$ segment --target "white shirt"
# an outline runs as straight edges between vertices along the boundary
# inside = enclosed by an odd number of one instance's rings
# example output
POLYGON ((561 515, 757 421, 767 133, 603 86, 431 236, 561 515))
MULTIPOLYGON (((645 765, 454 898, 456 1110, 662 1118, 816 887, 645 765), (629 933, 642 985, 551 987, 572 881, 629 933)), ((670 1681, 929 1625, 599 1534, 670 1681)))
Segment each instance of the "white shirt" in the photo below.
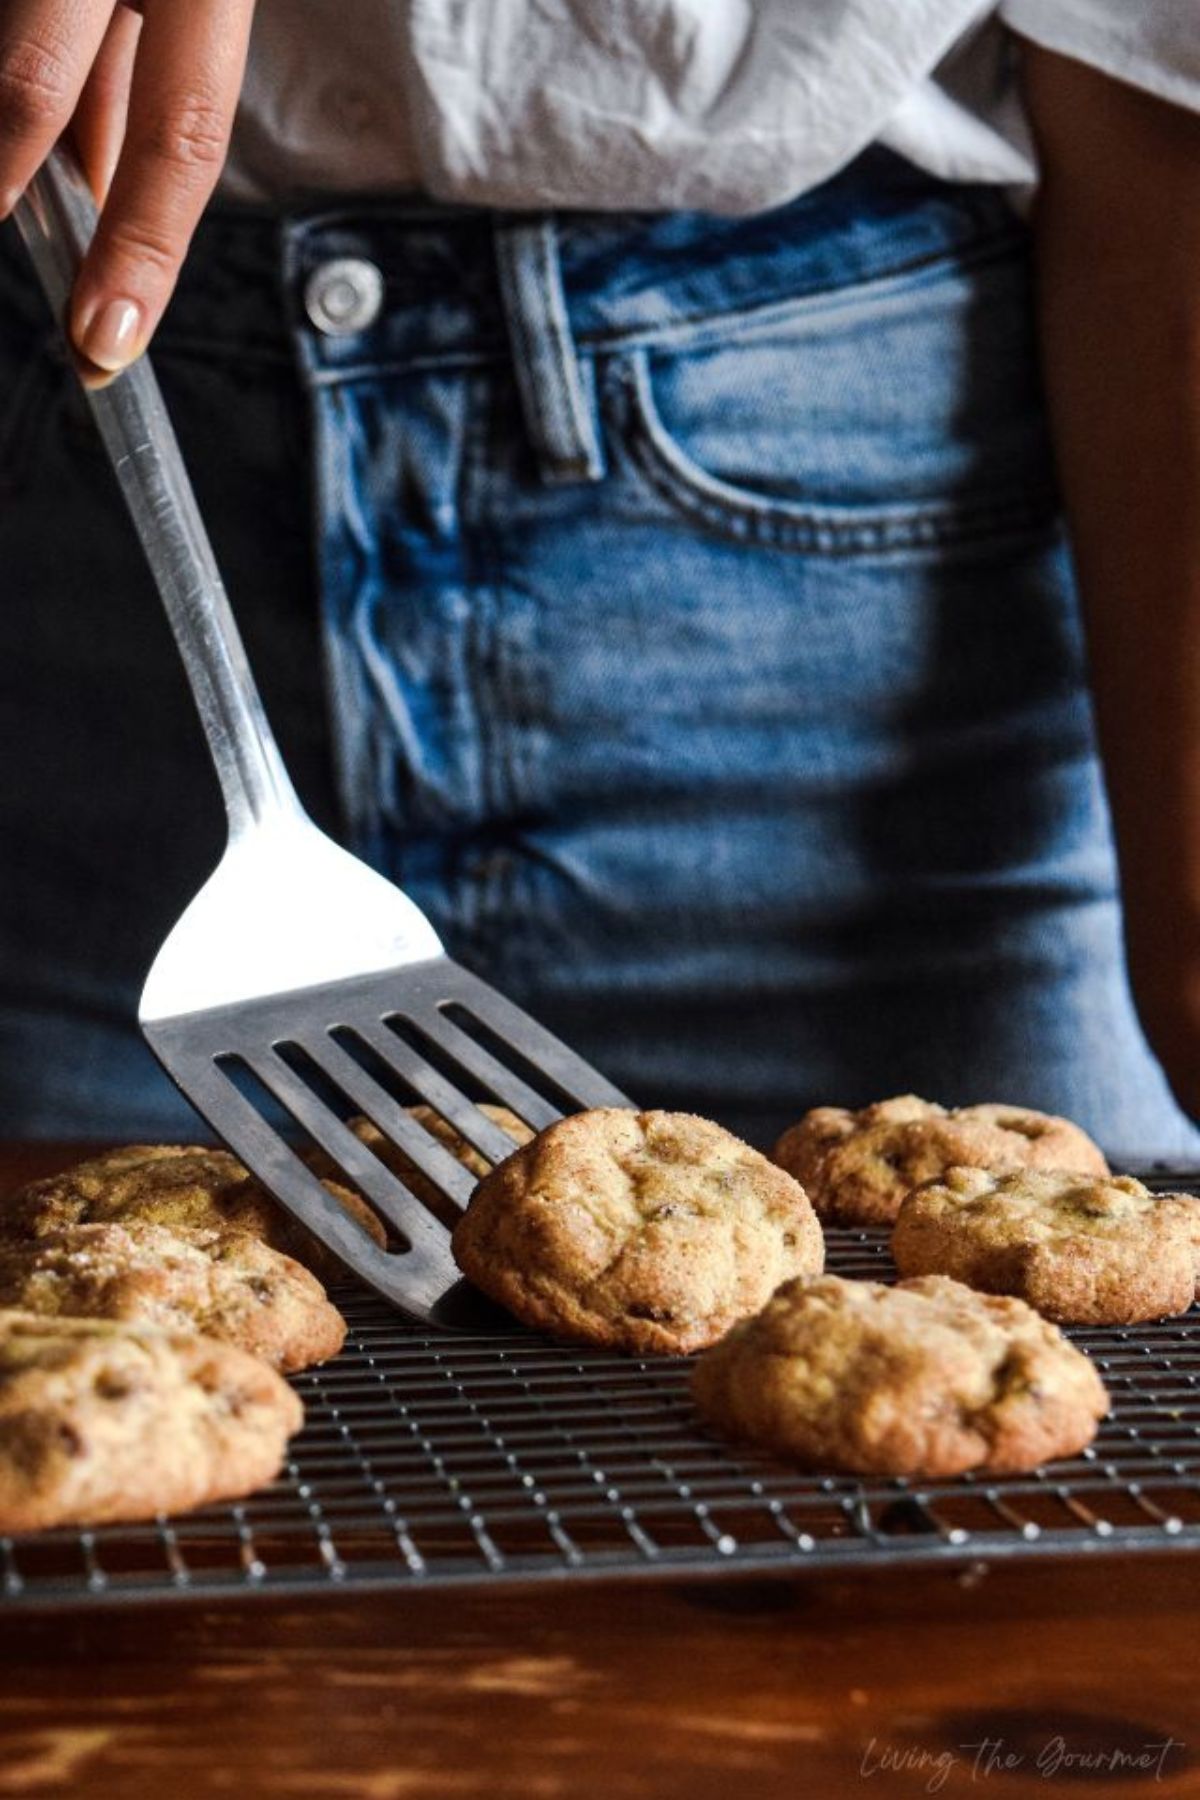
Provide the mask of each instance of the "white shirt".
POLYGON ((254 200, 312 189, 422 190, 438 198, 485 205, 744 212, 780 204, 831 176, 871 143, 881 142, 938 176, 1028 187, 1036 178, 1031 142, 1015 85, 1012 31, 1186 107, 1200 110, 1200 0, 780 0, 260 0, 224 192, 254 200))

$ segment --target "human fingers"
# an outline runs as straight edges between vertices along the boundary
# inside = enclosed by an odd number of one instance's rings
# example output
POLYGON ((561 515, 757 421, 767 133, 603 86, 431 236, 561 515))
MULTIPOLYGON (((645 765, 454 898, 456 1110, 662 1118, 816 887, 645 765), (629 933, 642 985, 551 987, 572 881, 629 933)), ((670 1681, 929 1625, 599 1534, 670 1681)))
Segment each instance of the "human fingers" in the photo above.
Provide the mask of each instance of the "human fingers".
POLYGON ((70 314, 71 334, 78 350, 91 364, 110 373, 122 369, 144 349, 166 306, 193 231, 223 166, 244 67, 255 0, 145 0, 122 145, 97 231, 75 285, 70 314))
POLYGON ((5 0, 0 10, 0 218, 8 214, 59 136, 65 131, 113 16, 113 0, 5 0))
POLYGON ((83 88, 71 124, 71 138, 98 204, 104 204, 118 161, 127 121, 129 94, 141 23, 139 13, 131 5, 116 5, 107 31, 83 88))

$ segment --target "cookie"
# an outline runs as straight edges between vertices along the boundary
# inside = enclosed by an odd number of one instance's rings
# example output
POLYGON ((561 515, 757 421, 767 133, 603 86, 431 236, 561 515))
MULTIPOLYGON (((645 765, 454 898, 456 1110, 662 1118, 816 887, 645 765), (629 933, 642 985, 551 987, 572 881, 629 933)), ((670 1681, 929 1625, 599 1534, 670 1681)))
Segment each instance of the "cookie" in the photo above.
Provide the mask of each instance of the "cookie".
POLYGON ((973 1471, 1002 1474, 1028 1470, 1051 1458, 1077 1454, 1090 1442, 1109 1402, 1094 1365, 1053 1326, 1018 1299, 985 1296, 937 1275, 890 1286, 830 1277, 787 1282, 758 1315, 739 1326, 698 1361, 692 1377, 692 1393, 702 1414, 718 1431, 812 1469, 939 1479, 973 1471))
MULTIPOLYGON (((24 1239, 46 1235, 76 1224, 139 1221, 173 1228, 230 1229, 246 1232, 300 1263, 325 1282, 345 1278, 341 1262, 267 1193, 232 1154, 216 1148, 140 1145, 118 1148, 53 1176, 30 1183, 0 1207, 0 1236, 24 1239)), ((324 1185, 380 1245, 385 1242, 384 1230, 375 1214, 358 1195, 331 1181, 324 1185)))
POLYGON ((1017 1295, 1052 1320, 1082 1324, 1126 1324, 1185 1312, 1193 1303, 1200 1278, 1200 1200, 1184 1195, 1156 1196, 1132 1177, 1100 1178, 1031 1170, 997 1176, 980 1169, 954 1168, 940 1181, 919 1187, 902 1202, 891 1244, 896 1265, 903 1275, 935 1273, 951 1276, 982 1292, 1017 1295))
POLYGON ((559 1120, 482 1179, 453 1235, 457 1263, 473 1284, 525 1322, 560 1337, 637 1352, 684 1353, 705 1346, 763 1304, 776 1285, 789 1276, 821 1270, 824 1251, 821 1229, 803 1190, 792 1178, 715 1123, 683 1114, 600 1108, 559 1120))
POLYGON ((992 1169, 1066 1169, 1085 1174, 1107 1175, 1105 1156, 1081 1129, 1066 1119, 1015 1106, 985 1104, 949 1109, 907 1094, 875 1103, 856 1112, 836 1107, 817 1107, 782 1135, 774 1148, 774 1159, 804 1185, 820 1218, 844 1226, 892 1223, 906 1194, 921 1183, 941 1176, 951 1166, 973 1166, 992 1169))
POLYGON ((116 1320, 178 1332, 200 1332, 254 1353, 283 1371, 296 1371, 329 1358, 343 1346, 346 1324, 316 1279, 298 1263, 246 1233, 227 1230, 179 1230, 132 1220, 125 1223, 77 1225, 22 1243, 0 1240, 0 1305, 49 1318, 73 1316, 116 1320))
POLYGON ((301 1402, 285 1381, 261 1359, 215 1339, 108 1321, 44 1318, 12 1310, 0 1314, 0 1533, 143 1519, 249 1493, 273 1479, 282 1465, 287 1440, 303 1423, 301 1402))

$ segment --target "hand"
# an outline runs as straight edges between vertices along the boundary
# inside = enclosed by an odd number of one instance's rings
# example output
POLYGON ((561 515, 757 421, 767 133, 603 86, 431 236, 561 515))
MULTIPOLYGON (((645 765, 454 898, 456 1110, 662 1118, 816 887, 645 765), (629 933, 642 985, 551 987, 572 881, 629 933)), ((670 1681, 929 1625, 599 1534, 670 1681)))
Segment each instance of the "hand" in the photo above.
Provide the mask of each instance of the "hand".
POLYGON ((255 0, 141 0, 140 7, 108 0, 4 0, 0 32, 0 218, 7 215, 59 136, 69 128, 101 210, 97 235, 76 281, 67 325, 84 362, 111 374, 125 367, 145 348, 167 304, 196 223, 218 179, 225 157, 244 67, 255 0))

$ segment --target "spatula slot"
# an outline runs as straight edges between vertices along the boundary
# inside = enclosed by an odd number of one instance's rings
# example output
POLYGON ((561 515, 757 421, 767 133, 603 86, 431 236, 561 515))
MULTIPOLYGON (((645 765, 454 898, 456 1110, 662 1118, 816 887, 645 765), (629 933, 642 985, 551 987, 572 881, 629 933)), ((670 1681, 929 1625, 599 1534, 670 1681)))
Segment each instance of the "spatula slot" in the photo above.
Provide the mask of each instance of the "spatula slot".
MULTIPOLYGON (((438 1012, 449 1025, 476 1043, 481 1050, 543 1097, 553 1108, 556 1116, 575 1112, 595 1102, 580 1097, 569 1085, 569 1069, 534 1059, 538 1046, 528 1046, 524 1055, 511 1038, 507 1037, 488 1023, 481 1010, 477 1012, 468 1004, 458 1000, 452 1000, 439 1005, 438 1012)), ((565 1066, 569 1057, 560 1055, 557 1062, 565 1066)), ((561 1052, 563 1048, 550 1039, 548 1044, 561 1052)), ((528 1028, 521 1033, 523 1038, 528 1039, 528 1028)))
POLYGON ((536 1132, 543 1129, 562 1117, 562 1109, 552 1104, 456 1025, 439 1006, 417 1017, 406 1017, 395 1014, 384 1017, 383 1024, 397 1037, 430 1061, 457 1075, 465 1069, 486 1093, 487 1097, 508 1107, 536 1132))
MULTIPOLYGON (((409 1316, 433 1324, 443 1304, 454 1310, 463 1285, 452 1262, 447 1231, 413 1198, 397 1230, 411 1247, 382 1249, 328 1191, 304 1159, 304 1146, 294 1147, 261 1115, 274 1094, 250 1056, 214 1048, 207 1055, 164 1041, 172 1028, 156 1033, 155 1047, 167 1067, 186 1081, 186 1092, 207 1119, 217 1121, 227 1145, 271 1192, 351 1268, 409 1316)), ((348 1173, 351 1184, 391 1220, 393 1207, 381 1205, 367 1183, 348 1173)), ((390 1177, 396 1197, 406 1193, 401 1183, 390 1177)), ((310 1143, 316 1143, 315 1133, 305 1132, 310 1143)), ((287 1076, 286 1064, 275 1064, 287 1076)))
POLYGON ((354 1109, 348 1097, 309 1055, 299 1043, 281 1039, 272 1045, 275 1054, 311 1089, 316 1099, 338 1118, 346 1121, 352 1114, 354 1109))
POLYGON ((402 1159, 406 1158, 450 1200, 451 1221, 466 1204, 476 1180, 453 1155, 357 1062, 332 1034, 304 1044, 276 1044, 276 1052, 314 1088, 319 1084, 338 1097, 338 1111, 343 1117, 347 1111, 371 1121, 399 1154, 400 1169, 390 1157, 385 1163, 407 1181, 402 1159))
MULTIPOLYGON (((295 1124, 290 1115, 236 1055, 223 1053, 212 1055, 211 1065, 227 1083, 234 1088, 261 1122, 264 1128, 290 1142, 296 1138, 295 1124)), ((197 1058, 197 1065, 202 1067, 210 1060, 197 1058)))
POLYGON ((476 1025, 486 1034, 483 1047, 495 1049, 504 1065, 512 1058, 535 1073, 535 1085, 544 1092, 564 1098, 564 1112, 603 1107, 631 1107, 634 1103, 577 1053, 500 992, 458 965, 449 964, 444 991, 435 1004, 453 1019, 459 1007, 465 1016, 468 1035, 475 1035, 476 1025))
POLYGON ((261 1116, 271 1092, 249 1060, 236 1053, 215 1052, 210 1058, 194 1058, 182 1056, 189 1094, 207 1118, 219 1117, 225 1142, 263 1184, 289 1207, 306 1226, 397 1303, 411 1302, 415 1316, 454 1284, 446 1237, 427 1214, 417 1209, 426 1231, 413 1231, 413 1248, 382 1250, 330 1194, 296 1147, 289 1143, 261 1116), (390 1268, 403 1269, 403 1290, 396 1289, 390 1268))
MULTIPOLYGON (((477 1103, 455 1089, 441 1090, 444 1104, 432 1104, 359 1031, 341 1026, 329 1034, 333 1055, 340 1053, 339 1067, 344 1071, 353 1066, 357 1078, 353 1086, 348 1072, 342 1077, 345 1090, 353 1094, 360 1109, 389 1136, 394 1136, 432 1179, 435 1171, 418 1156, 415 1145, 434 1146, 440 1159, 449 1154, 406 1110, 416 1102, 426 1107, 462 1136, 467 1136, 457 1120, 470 1118, 474 1135, 467 1139, 492 1164, 504 1160, 517 1146, 517 1141, 477 1110, 477 1103), (390 1102, 394 1110, 386 1113, 391 1123, 384 1125, 381 1114, 390 1102), (373 1090, 376 1098, 373 1107, 367 1103, 373 1090)), ((475 1180, 468 1176, 468 1189, 458 1196, 465 1200, 475 1180)), ((462 1177, 462 1165, 450 1157, 453 1166, 462 1177)), ((446 1186, 458 1193, 447 1172, 446 1186)))
POLYGON ((424 1103, 432 1107, 469 1143, 493 1163, 510 1155, 514 1144, 501 1129, 479 1110, 478 1105, 382 1019, 356 1020, 354 1027, 339 1026, 331 1035, 335 1042, 358 1061, 367 1053, 373 1057, 369 1072, 381 1067, 404 1080, 424 1103))
POLYGON ((297 1047, 289 1044, 246 1055, 232 1053, 215 1058, 217 1066, 255 1113, 284 1111, 293 1143, 288 1146, 306 1169, 325 1179, 340 1181, 355 1189, 379 1211, 396 1239, 395 1250, 402 1254, 412 1246, 403 1224, 391 1216, 396 1198, 386 1192, 371 1165, 388 1174, 367 1149, 348 1131, 337 1114, 279 1052, 285 1048, 293 1060, 302 1060, 297 1047), (333 1146, 354 1145, 347 1161, 333 1146), (384 1191, 390 1205, 381 1204, 372 1188, 384 1191))

